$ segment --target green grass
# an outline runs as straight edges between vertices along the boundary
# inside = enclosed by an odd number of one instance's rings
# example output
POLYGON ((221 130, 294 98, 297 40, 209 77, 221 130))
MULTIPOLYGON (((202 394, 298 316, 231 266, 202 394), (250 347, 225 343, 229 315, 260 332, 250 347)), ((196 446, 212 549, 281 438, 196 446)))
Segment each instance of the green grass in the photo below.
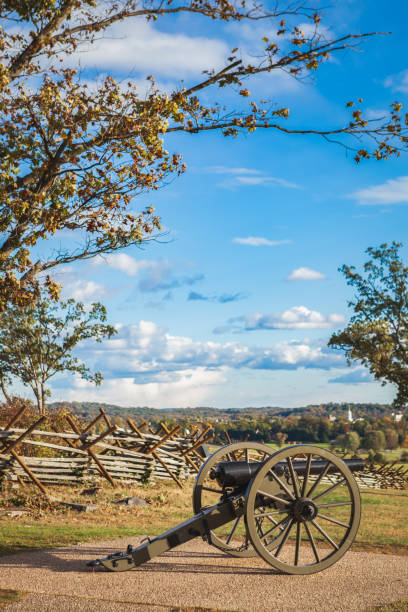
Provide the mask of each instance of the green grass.
POLYGON ((21 591, 10 589, 4 589, 0 588, 0 607, 3 607, 15 602, 17 602, 21 600, 25 597, 25 593, 21 591))
MULTIPOLYGON (((74 526, 68 522, 64 525, 21 523, 11 522, 5 526, 3 520, 0 525, 5 527, 4 531, 0 535, 0 556, 29 551, 38 550, 51 547, 57 547, 84 542, 95 541, 101 539, 113 539, 119 537, 146 535, 146 528, 137 528, 93 526, 82 525, 80 526, 74 526)), ((157 535, 161 532, 161 528, 153 528, 149 530, 149 534, 153 535, 157 535)))
MULTIPOLYGON (((193 512, 191 499, 193 483, 189 482, 182 490, 171 483, 162 483, 154 487, 113 489, 106 487, 96 497, 87 501, 98 505, 98 510, 91 513, 81 513, 52 505, 48 507, 39 496, 36 507, 34 491, 18 498, 13 492, 12 503, 28 510, 29 514, 16 518, 4 516, 0 517, 0 556, 31 550, 70 545, 78 543, 142 535, 157 535, 192 516, 193 512), (149 500, 151 504, 146 508, 117 506, 110 502, 131 495, 138 495, 149 500)), ((362 490, 362 518, 360 528, 353 546, 354 550, 370 550, 404 555, 408 554, 408 491, 388 491, 362 490)), ((71 488, 66 490, 65 496, 73 501, 84 501, 84 497, 71 488)), ((7 499, 5 495, 2 499, 2 504, 7 505, 7 499)), ((59 496, 64 495, 60 489, 59 496)))
POLYGON ((404 599, 406 600, 401 600, 393 603, 380 606, 373 609, 368 610, 367 612, 408 612, 408 599, 404 599))

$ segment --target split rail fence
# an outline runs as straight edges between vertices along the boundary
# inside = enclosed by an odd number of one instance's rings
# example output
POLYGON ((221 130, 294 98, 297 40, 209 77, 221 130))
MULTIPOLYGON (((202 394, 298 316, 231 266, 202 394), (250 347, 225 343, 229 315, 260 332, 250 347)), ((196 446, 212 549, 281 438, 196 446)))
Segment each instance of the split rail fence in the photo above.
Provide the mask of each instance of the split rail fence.
POLYGON ((28 427, 20 428, 16 425, 26 409, 24 406, 6 425, 0 428, 0 482, 5 480, 17 482, 23 487, 33 482, 44 494, 48 494, 47 486, 62 484, 90 484, 105 479, 114 487, 121 483, 136 483, 168 479, 172 479, 181 487, 186 479, 197 473, 206 456, 205 445, 213 436, 212 426, 206 422, 188 435, 182 435, 180 424, 168 429, 163 422, 155 432, 145 421, 137 425, 130 418, 126 421, 129 427, 125 429, 113 425, 108 415, 101 409, 99 415, 82 430, 72 414, 65 417, 67 428, 60 432, 45 427, 47 417, 41 417, 28 427), (36 456, 28 452, 26 456, 20 451, 31 447, 37 447, 36 456), (96 432, 96 425, 99 430, 102 423, 105 430, 96 432))

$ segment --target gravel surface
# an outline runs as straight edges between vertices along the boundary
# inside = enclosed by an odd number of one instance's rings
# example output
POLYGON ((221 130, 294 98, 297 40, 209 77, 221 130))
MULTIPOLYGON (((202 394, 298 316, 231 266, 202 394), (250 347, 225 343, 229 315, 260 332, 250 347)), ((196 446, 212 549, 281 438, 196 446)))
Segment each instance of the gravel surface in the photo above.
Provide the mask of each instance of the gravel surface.
POLYGON ((140 611, 169 612, 185 607, 255 612, 356 612, 408 597, 408 557, 358 552, 349 552, 335 565, 323 572, 309 576, 291 576, 278 574, 259 558, 239 559, 226 556, 197 539, 167 553, 160 557, 129 572, 115 573, 99 570, 92 572, 85 566, 85 562, 125 548, 129 542, 135 546, 141 538, 127 539, 78 545, 73 547, 22 554, 0 558, 0 587, 22 590, 28 593, 26 598, 5 608, 12 611, 44 612, 50 610, 92 612, 140 611))

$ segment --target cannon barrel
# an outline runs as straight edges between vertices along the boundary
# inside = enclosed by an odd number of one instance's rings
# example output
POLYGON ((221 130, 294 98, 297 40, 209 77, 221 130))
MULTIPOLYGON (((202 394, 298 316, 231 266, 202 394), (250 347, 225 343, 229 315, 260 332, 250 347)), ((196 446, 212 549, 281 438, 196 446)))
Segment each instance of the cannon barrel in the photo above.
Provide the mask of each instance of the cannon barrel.
MULTIPOLYGON (((221 487, 231 487, 244 486, 248 484, 252 477, 254 477, 264 463, 260 462, 232 461, 220 462, 211 473, 210 477, 216 480, 221 487)), ((365 466, 363 459, 349 459, 343 460, 344 464, 353 472, 363 470, 365 466)), ((310 475, 319 475, 325 468, 327 464, 325 460, 311 460, 310 475)), ((306 460, 293 461, 293 466, 296 473, 302 477, 305 473, 307 464, 306 460)), ((279 462, 274 466, 274 471, 278 477, 283 474, 288 467, 287 462, 279 462)), ((328 474, 337 472, 335 466, 331 464, 328 474)))

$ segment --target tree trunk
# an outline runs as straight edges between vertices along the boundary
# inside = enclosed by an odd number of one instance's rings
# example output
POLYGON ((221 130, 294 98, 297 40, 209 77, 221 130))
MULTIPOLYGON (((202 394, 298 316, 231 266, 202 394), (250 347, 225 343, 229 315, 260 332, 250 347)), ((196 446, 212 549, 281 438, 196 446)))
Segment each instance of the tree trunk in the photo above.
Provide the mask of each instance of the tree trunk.
POLYGON ((6 388, 5 383, 4 377, 0 377, 0 383, 1 389, 6 400, 10 405, 11 403, 11 399, 7 392, 6 388))
POLYGON ((41 389, 39 384, 37 384, 37 387, 33 388, 34 396, 35 394, 38 410, 40 415, 42 415, 44 414, 43 410, 42 397, 41 389))
POLYGON ((41 414, 44 416, 47 410, 46 397, 46 391, 43 383, 41 383, 41 398, 42 410, 41 414))

